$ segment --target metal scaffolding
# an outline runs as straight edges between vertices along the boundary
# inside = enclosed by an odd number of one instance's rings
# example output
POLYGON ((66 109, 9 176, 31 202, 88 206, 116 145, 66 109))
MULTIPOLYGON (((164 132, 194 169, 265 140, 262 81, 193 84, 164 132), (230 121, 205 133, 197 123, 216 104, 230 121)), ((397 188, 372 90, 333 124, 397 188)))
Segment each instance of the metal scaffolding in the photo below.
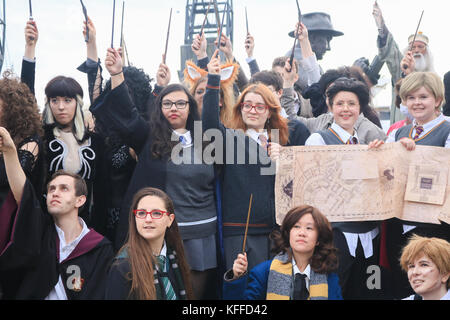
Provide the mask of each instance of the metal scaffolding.
POLYGON ((184 45, 181 46, 181 71, 179 71, 179 78, 182 79, 182 70, 184 70, 186 60, 197 60, 191 49, 192 42, 196 34, 200 33, 209 4, 210 7, 203 30, 205 34, 208 44, 207 52, 210 57, 214 50, 214 41, 217 39, 219 26, 222 22, 217 20, 217 16, 220 20, 225 12, 222 32, 230 38, 231 43, 233 43, 233 0, 217 0, 218 13, 214 9, 214 4, 212 0, 187 0, 185 20, 185 30, 184 45))

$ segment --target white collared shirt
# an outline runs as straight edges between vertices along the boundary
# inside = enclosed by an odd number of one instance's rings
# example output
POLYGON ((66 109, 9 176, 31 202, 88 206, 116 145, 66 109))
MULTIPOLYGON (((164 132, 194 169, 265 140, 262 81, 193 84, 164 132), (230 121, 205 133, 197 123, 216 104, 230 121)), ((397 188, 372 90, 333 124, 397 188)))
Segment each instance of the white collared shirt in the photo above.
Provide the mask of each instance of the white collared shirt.
MULTIPOLYGON (((450 300, 450 288, 445 295, 438 300, 450 300)), ((415 295, 411 295, 411 296, 401 299, 403 300, 414 300, 415 295)))
POLYGON ((311 268, 309 263, 303 272, 302 273, 299 269, 294 258, 292 258, 293 271, 294 279, 296 274, 301 274, 306 275, 305 281, 306 283, 306 287, 308 290, 309 292, 309 285, 311 274, 311 268))
MULTIPOLYGON (((331 129, 335 131, 344 143, 348 143, 346 142, 353 137, 355 137, 359 144, 359 139, 357 135, 356 129, 354 129, 354 134, 353 136, 351 135, 345 130, 336 123, 334 121, 331 126, 331 129)), ((318 133, 314 133, 305 141, 305 146, 309 146, 326 145, 325 141, 324 141, 322 136, 318 133)))
MULTIPOLYGON (((166 260, 167 258, 167 248, 166 243, 164 240, 163 246, 158 256, 164 256, 166 260)), ((162 272, 166 272, 166 270, 162 270, 162 272)), ((158 268, 158 263, 156 267, 158 268)))
MULTIPOLYGON (((78 217, 78 221, 82 226, 82 230, 79 236, 74 240, 66 245, 64 231, 55 224, 55 226, 59 239, 59 264, 63 261, 71 254, 78 244, 83 238, 90 230, 89 229, 82 218, 78 217)), ((44 300, 68 300, 62 280, 61 274, 57 283, 54 288, 44 300)))
MULTIPOLYGON (((446 117, 441 113, 438 117, 421 126, 424 128, 423 132, 419 135, 419 139, 426 135, 427 134, 443 121, 448 121, 446 117)), ((391 132, 388 137, 386 141, 386 143, 395 142, 395 138, 396 132, 400 129, 396 129, 391 132)), ((412 124, 413 125, 413 130, 411 134, 414 138, 416 132, 415 128, 414 128, 417 124, 416 120, 414 120, 412 124)), ((445 147, 446 148, 450 148, 450 135, 449 135, 446 140, 445 147)))
POLYGON ((249 129, 246 131, 246 135, 247 135, 255 141, 260 145, 262 144, 262 143, 259 138, 259 137, 262 133, 266 138, 268 141, 269 139, 269 138, 268 134, 266 130, 262 132, 257 132, 257 131, 253 129, 249 129))
POLYGON ((174 130, 173 132, 180 138, 181 136, 183 140, 182 143, 182 147, 185 148, 191 147, 193 143, 192 144, 192 139, 190 131, 186 131, 186 132, 182 134, 174 130))

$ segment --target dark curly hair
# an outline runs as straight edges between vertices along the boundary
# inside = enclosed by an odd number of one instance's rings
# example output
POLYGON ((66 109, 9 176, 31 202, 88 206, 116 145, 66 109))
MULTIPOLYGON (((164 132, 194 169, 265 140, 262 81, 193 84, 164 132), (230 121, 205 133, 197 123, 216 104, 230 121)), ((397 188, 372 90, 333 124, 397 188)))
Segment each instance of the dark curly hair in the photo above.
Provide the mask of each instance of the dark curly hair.
MULTIPOLYGON (((127 66, 123 68, 123 72, 124 76, 129 92, 131 98, 140 115, 148 121, 149 117, 149 112, 152 106, 148 104, 153 101, 152 96, 152 90, 151 82, 154 80, 148 76, 142 69, 137 68, 133 66, 127 66)), ((111 91, 111 81, 110 79, 105 83, 104 92, 108 92, 111 91)))
POLYGON ((292 250, 290 244, 290 231, 303 215, 311 214, 315 223, 318 234, 317 245, 314 250, 313 254, 310 261, 311 268, 317 273, 328 274, 336 270, 338 265, 337 250, 333 244, 333 234, 331 225, 327 218, 317 209, 311 206, 303 205, 291 209, 286 215, 281 226, 280 230, 272 231, 271 238, 274 242, 274 252, 279 253, 288 253, 289 258, 288 262, 292 260, 292 250))
POLYGON ((35 97, 32 93, 27 85, 23 83, 9 71, 4 71, 2 80, 0 78, 0 98, 1 102, 0 107, 1 113, 0 124, 8 130, 16 146, 26 138, 37 134, 42 137, 43 131, 37 104, 35 97))
POLYGON ((370 95, 368 87, 362 82, 358 80, 353 78, 349 79, 349 78, 342 77, 334 81, 327 90, 326 94, 329 100, 330 106, 333 106, 334 99, 339 92, 345 91, 354 93, 358 98, 360 106, 360 113, 364 114, 369 107, 370 95))

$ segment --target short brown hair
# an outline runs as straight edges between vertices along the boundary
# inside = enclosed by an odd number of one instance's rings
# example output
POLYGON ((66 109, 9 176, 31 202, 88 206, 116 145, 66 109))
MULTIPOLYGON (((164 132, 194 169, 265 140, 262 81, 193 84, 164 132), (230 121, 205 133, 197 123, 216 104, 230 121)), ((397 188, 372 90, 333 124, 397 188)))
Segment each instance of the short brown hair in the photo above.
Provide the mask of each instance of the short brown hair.
MULTIPOLYGON (((450 243, 443 239, 433 237, 433 238, 422 237, 414 234, 410 239, 407 245, 403 248, 400 260, 400 264, 403 270, 406 272, 408 271, 408 265, 422 254, 430 258, 437 267, 440 273, 444 275, 450 274, 450 243)), ((450 277, 447 281, 447 289, 450 289, 450 277)))
POLYGON ((88 189, 85 181, 80 175, 71 173, 63 170, 57 170, 51 177, 47 185, 47 190, 50 183, 52 181, 59 176, 69 176, 73 178, 74 180, 75 194, 77 197, 82 196, 82 195, 87 196, 88 192, 88 189))

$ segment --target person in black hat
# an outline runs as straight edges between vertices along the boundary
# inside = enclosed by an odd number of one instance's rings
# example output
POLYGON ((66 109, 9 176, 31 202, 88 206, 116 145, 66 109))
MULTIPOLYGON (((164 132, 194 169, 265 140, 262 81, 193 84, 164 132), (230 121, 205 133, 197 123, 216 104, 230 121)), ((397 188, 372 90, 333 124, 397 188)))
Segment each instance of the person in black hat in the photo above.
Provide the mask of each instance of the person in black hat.
MULTIPOLYGON (((343 32, 338 31, 333 28, 331 21, 330 15, 322 12, 313 12, 301 16, 302 21, 308 29, 309 33, 309 39, 311 43, 311 46, 318 60, 321 60, 326 52, 330 50, 330 42, 333 37, 342 36, 343 32)), ((294 37, 294 30, 289 33, 289 37, 294 37)))
MULTIPOLYGON (((299 63, 299 79, 296 84, 302 93, 307 86, 317 81, 310 81, 303 75, 307 74, 303 71, 309 66, 303 66, 304 63, 311 65, 312 62, 317 64, 317 60, 321 60, 326 52, 330 50, 330 42, 333 37, 342 36, 343 33, 334 29, 332 25, 330 16, 328 14, 321 12, 311 12, 313 13, 308 13, 301 16, 301 21, 307 29, 310 44, 315 56, 314 61, 308 62, 303 59, 301 44, 298 43, 294 51, 294 57, 299 63)), ((294 30, 289 33, 289 37, 294 37, 294 30)), ((286 53, 286 56, 290 56, 292 52, 292 49, 286 53)), ((323 73, 321 69, 319 73, 323 73)))

